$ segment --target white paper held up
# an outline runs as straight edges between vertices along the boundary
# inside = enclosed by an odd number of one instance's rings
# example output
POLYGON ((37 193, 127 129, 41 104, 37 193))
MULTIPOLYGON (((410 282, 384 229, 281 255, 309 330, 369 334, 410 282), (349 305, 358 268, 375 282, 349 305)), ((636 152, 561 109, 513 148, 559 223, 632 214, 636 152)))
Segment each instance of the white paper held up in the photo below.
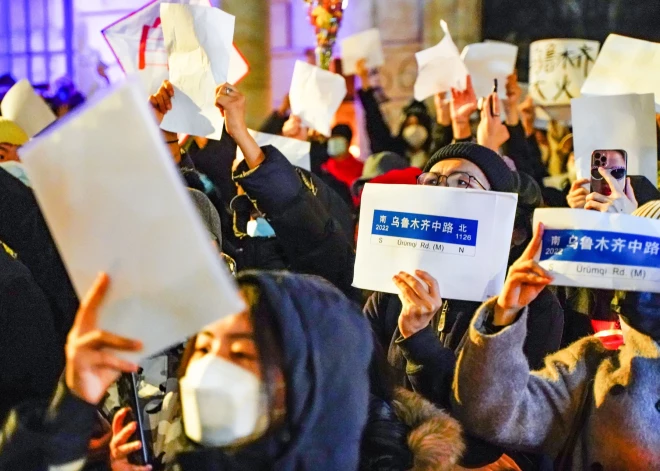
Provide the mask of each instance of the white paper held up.
POLYGON ((342 69, 343 75, 348 76, 357 74, 356 63, 362 59, 366 59, 366 68, 373 69, 384 65, 385 61, 380 32, 376 27, 348 37, 341 41, 341 49, 342 69))
POLYGON ((449 91, 452 87, 463 91, 466 87, 466 78, 468 74, 468 70, 461 58, 458 50, 451 36, 446 22, 442 20, 440 25, 446 35, 437 45, 416 53, 416 58, 418 65, 418 75, 414 87, 414 96, 416 100, 422 101, 436 94, 449 91))
POLYGON ((492 93, 493 83, 493 79, 498 79, 498 89, 500 98, 506 98, 506 89, 505 85, 508 76, 514 72, 518 51, 518 47, 511 44, 500 42, 486 42, 467 45, 462 52, 461 57, 470 74, 475 92, 479 97, 485 97, 492 93))
POLYGON ((161 3, 161 18, 165 43, 167 51, 171 82, 174 88, 174 96, 172 100, 172 108, 164 117, 161 128, 168 131, 193 135, 219 140, 222 135, 225 120, 215 105, 215 92, 217 87, 227 82, 234 30, 235 17, 216 8, 200 6, 161 3))
POLYGON ((78 295, 82 299, 101 270, 107 272, 111 280, 110 288, 99 314, 99 327, 119 335, 142 340, 145 350, 138 355, 123 355, 133 360, 143 359, 183 340, 203 327, 228 315, 240 312, 243 306, 233 281, 214 248, 166 147, 138 79, 134 77, 111 90, 98 94, 79 111, 74 112, 23 147, 19 153, 28 173, 37 198, 78 295))
POLYGON ((536 209, 534 217, 534 224, 541 222, 545 225, 541 252, 536 256, 542 266, 555 276, 554 285, 614 290, 660 292, 660 221, 652 219, 622 214, 601 213, 596 211, 563 209, 536 209))
MULTIPOLYGON (((310 157, 311 143, 307 141, 303 141, 282 136, 259 132, 253 130, 249 130, 250 133, 260 147, 271 145, 280 151, 286 157, 289 162, 295 166, 311 171, 311 162, 310 157)), ((243 160, 244 156, 240 148, 237 148, 237 159, 243 160)))
POLYGON ((291 113, 299 117, 304 125, 315 130, 329 138, 331 132, 331 123, 347 93, 346 82, 343 76, 327 71, 302 61, 296 61, 289 94, 291 106, 291 113))
POLYGON ((402 271, 414 274, 415 269, 427 271, 438 280, 441 294, 446 299, 481 301, 499 293, 504 283, 517 201, 516 194, 424 186, 367 184, 362 195, 359 232, 353 285, 363 289, 393 293, 399 292, 391 278, 402 271))
POLYGON ((2 116, 12 121, 20 127, 31 138, 56 121, 56 116, 43 99, 34 90, 28 80, 22 79, 12 86, 7 92, 0 105, 0 109, 2 116))
POLYGON ((655 97, 656 112, 660 112, 660 84, 657 79, 657 75, 660 70, 660 44, 614 34, 610 34, 606 40, 589 76, 582 86, 582 94, 592 96, 616 95, 653 93, 655 97))
POLYGON ((591 155, 594 150, 621 149, 628 153, 628 175, 643 175, 655 185, 657 181, 657 151, 656 128, 654 99, 652 93, 644 95, 633 95, 581 97, 572 101, 572 121, 574 138, 575 160, 578 178, 589 178, 591 170, 591 155))
MULTIPOLYGON (((138 74, 147 90, 147 95, 151 95, 157 92, 163 81, 169 78, 167 59, 167 53, 164 42, 160 16, 160 6, 165 0, 152 0, 140 8, 103 29, 102 34, 115 55, 124 72, 129 75, 138 74)), ((170 3, 211 6, 209 0, 167 0, 170 3)))

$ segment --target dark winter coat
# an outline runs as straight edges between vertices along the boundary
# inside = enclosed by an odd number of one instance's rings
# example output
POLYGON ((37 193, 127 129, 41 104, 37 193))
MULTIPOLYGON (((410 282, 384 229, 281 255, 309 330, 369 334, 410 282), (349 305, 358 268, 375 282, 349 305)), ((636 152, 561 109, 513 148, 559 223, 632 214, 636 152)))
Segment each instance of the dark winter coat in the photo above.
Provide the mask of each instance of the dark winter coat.
MULTIPOLYGON (((397 373, 397 384, 417 392, 443 408, 449 408, 450 402, 451 386, 457 356, 467 340, 467 335, 471 319, 480 304, 475 302, 448 300, 430 325, 425 329, 406 339, 401 336, 398 327, 398 320, 402 307, 401 301, 395 295, 383 293, 374 293, 365 306, 364 311, 380 344, 387 352, 388 361, 397 373)), ((530 317, 529 334, 526 339, 525 353, 532 367, 541 367, 546 355, 559 349, 563 327, 563 312, 555 296, 546 288, 531 306, 532 311, 544 314, 530 317)))
POLYGON ((26 400, 49 400, 64 366, 64 350, 58 339, 55 327, 55 321, 49 304, 43 292, 36 283, 30 271, 17 259, 12 256, 0 244, 0 423, 4 422, 6 416, 13 407, 26 400))

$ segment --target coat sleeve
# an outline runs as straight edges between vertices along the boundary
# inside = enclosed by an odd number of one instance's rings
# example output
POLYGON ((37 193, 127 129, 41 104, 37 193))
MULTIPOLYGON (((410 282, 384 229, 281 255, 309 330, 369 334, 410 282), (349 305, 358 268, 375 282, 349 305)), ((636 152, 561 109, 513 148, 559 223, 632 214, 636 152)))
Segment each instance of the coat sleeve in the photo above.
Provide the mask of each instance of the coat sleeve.
POLYGON ((234 180, 239 183, 258 209, 266 215, 285 251, 290 269, 294 271, 322 276, 353 298, 355 294, 351 285, 353 276, 354 254, 350 241, 346 238, 340 225, 330 214, 316 195, 317 190, 310 181, 305 182, 293 165, 275 147, 267 146, 262 149, 266 158, 262 164, 250 170, 245 162, 241 162, 234 175, 234 180))
POLYGON ((374 90, 371 88, 367 90, 359 90, 358 94, 365 112, 365 118, 367 131, 371 146, 371 153, 374 154, 386 151, 395 151, 396 146, 389 127, 385 120, 374 94, 374 90))
POLYGON ((97 412, 96 407, 86 403, 73 395, 61 382, 49 406, 44 403, 27 402, 11 412, 0 433, 0 470, 4 471, 45 469, 47 465, 52 469, 65 469, 75 471, 83 467, 97 412))
POLYGON ((433 127, 432 138, 433 139, 431 148, 430 153, 431 156, 439 150, 444 147, 451 144, 453 140, 453 131, 451 126, 445 126, 438 123, 435 123, 433 127))
POLYGON ((527 324, 528 332, 525 341, 523 350, 525 355, 528 360, 531 370, 535 370, 543 368, 544 360, 546 356, 556 352, 560 349, 564 325, 564 311, 556 297, 550 290, 546 288, 541 293, 534 302, 530 303, 527 324))
POLYGON ((555 456, 561 449, 570 431, 580 407, 585 388, 589 386, 600 363, 606 353, 599 339, 586 338, 547 358, 543 369, 532 373, 523 352, 523 345, 527 332, 527 308, 516 322, 492 335, 486 333, 486 320, 492 315, 495 301, 491 300, 479 309, 470 328, 468 341, 459 356, 453 389, 452 404, 455 415, 469 432, 494 444, 522 451, 546 453, 555 456))
POLYGON ((522 125, 520 123, 515 126, 507 126, 510 136, 509 140, 505 143, 504 148, 505 154, 513 160, 516 165, 517 170, 526 173, 542 183, 542 179, 546 176, 546 171, 540 158, 540 154, 534 154, 525 135, 522 125))

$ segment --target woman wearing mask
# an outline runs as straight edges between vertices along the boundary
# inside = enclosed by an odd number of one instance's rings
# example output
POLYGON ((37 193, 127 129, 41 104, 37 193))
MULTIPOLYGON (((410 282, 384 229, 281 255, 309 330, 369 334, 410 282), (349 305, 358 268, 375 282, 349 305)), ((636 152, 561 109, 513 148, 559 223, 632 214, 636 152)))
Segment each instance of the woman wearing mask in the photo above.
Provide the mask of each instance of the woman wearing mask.
POLYGON ((557 469, 590 470, 657 470, 660 455, 660 295, 652 293, 619 293, 617 297, 621 318, 630 328, 624 330, 625 345, 617 352, 611 352, 595 337, 585 338, 547 358, 544 368, 532 373, 521 351, 527 330, 527 319, 534 315, 527 307, 552 280, 552 276, 533 260, 541 245, 543 227, 539 226, 525 254, 511 268, 502 293, 479 309, 470 327, 469 339, 458 362, 453 398, 454 411, 469 432, 512 448, 546 453, 556 457, 557 469))
MULTIPOLYGON (((188 344, 180 384, 184 429, 177 467, 183 471, 224 470, 357 470, 361 434, 366 421, 369 383, 367 370, 372 351, 371 333, 353 306, 338 290, 320 278, 282 273, 255 273, 243 273, 238 280, 248 307, 246 311, 226 318, 206 328, 188 344)), ((0 469, 39 470, 54 465, 68 465, 67 470, 79 470, 83 467, 90 426, 98 403, 121 372, 135 372, 138 366, 116 358, 111 350, 139 351, 141 343, 96 330, 96 312, 108 287, 108 277, 102 274, 80 309, 68 342, 65 378, 46 413, 36 411, 33 403, 15 411, 5 427, 0 445, 0 469)), ((137 466, 129 469, 145 471, 151 468, 137 466)))
POLYGON ((405 157, 409 160, 411 166, 423 169, 430 156, 430 151, 432 144, 432 131, 433 121, 425 104, 414 100, 402 110, 404 117, 398 135, 392 136, 390 129, 383 116, 374 92, 369 83, 369 73, 364 61, 359 61, 357 67, 361 82, 361 88, 358 93, 366 114, 365 118, 368 134, 371 144, 371 153, 375 154, 386 151, 390 151, 405 157))

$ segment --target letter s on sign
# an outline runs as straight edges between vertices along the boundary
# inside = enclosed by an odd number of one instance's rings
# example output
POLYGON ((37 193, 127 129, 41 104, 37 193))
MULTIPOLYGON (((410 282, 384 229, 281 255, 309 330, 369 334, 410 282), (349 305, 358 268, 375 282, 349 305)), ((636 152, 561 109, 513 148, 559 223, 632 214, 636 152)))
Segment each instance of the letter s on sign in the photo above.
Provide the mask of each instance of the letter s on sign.
POLYGON ((548 266, 547 270, 549 271, 553 271, 554 269, 554 264, 550 263, 548 266))
POLYGON ((381 236, 379 239, 379 244, 382 244, 383 240, 381 236))

